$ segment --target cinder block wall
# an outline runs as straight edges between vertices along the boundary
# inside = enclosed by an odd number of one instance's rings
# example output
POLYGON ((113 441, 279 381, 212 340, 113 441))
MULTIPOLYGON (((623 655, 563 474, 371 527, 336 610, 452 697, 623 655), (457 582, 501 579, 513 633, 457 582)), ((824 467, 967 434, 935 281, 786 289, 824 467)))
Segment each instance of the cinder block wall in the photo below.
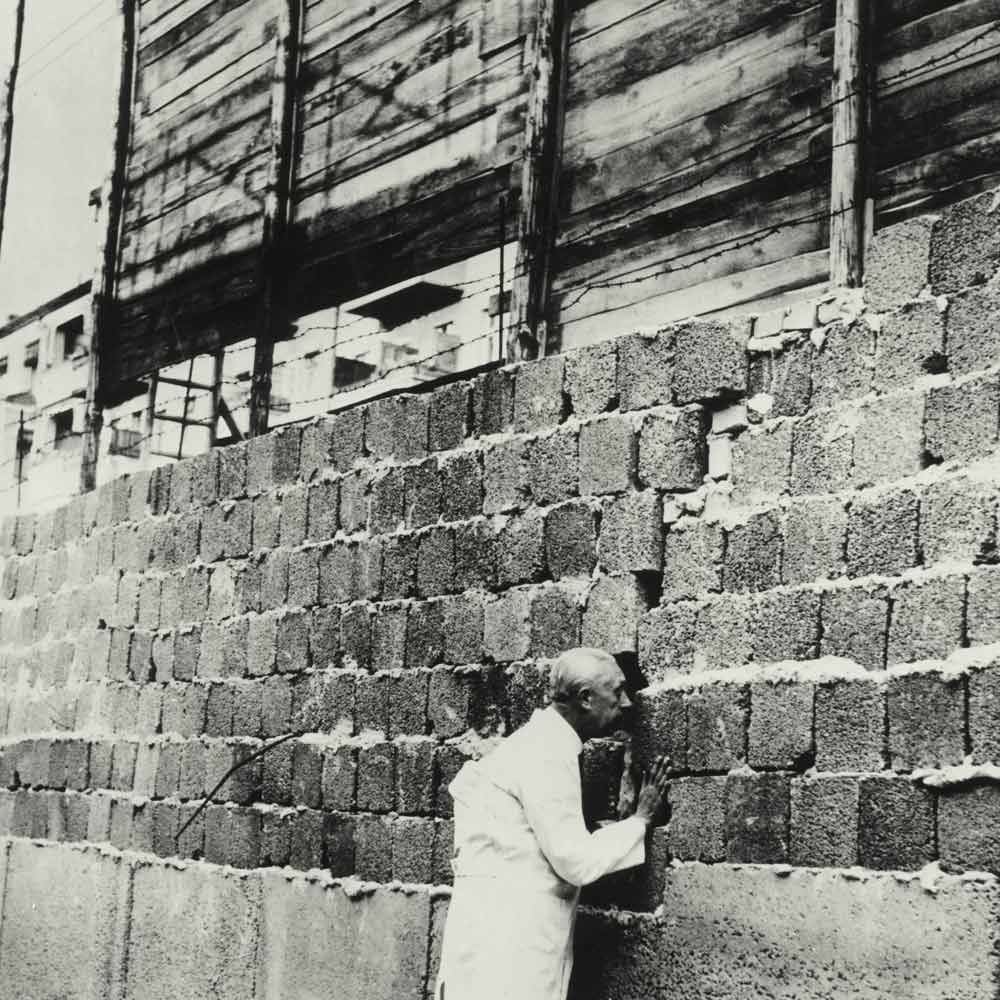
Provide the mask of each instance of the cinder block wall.
POLYGON ((881 232, 875 243, 866 292, 744 322, 683 322, 420 394, 397 397, 110 485, 55 512, 4 522, 0 630, 0 997, 352 997, 423 1000, 431 986, 446 905, 452 832, 447 784, 460 765, 542 704, 547 660, 581 641, 616 652, 641 691, 634 742, 594 741, 584 751, 585 799, 593 821, 615 816, 627 763, 671 753, 670 823, 653 831, 647 867, 587 891, 575 998, 760 996, 854 997, 996 996, 1000 791, 989 763, 1000 759, 1000 570, 996 536, 1000 394, 1000 231, 993 193, 881 232), (232 765, 288 733, 295 736, 213 788, 232 765), (178 840, 178 828, 208 794, 213 802, 178 840))

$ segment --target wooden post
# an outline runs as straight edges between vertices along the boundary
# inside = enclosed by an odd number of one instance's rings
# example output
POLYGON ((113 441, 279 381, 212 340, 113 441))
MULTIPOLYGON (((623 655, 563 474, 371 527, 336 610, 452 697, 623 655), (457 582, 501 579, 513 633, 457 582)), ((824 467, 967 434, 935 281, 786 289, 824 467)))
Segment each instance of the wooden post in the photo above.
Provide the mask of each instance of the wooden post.
POLYGON ((869 22, 868 0, 837 0, 833 68, 832 176, 830 213, 831 287, 860 287, 863 276, 866 195, 867 113, 869 76, 865 60, 866 28, 869 22))
POLYGON ((266 433, 268 426, 274 341, 283 336, 288 324, 288 283, 287 236, 289 225, 292 181, 295 165, 295 116, 296 84, 301 46, 302 0, 283 0, 277 44, 275 77, 271 97, 271 152, 265 199, 261 257, 261 300, 260 319, 256 337, 249 412, 249 434, 250 438, 266 433))
POLYGON ((209 448, 215 448, 217 440, 217 430, 222 394, 222 386, 225 354, 224 350, 218 350, 213 357, 213 374, 211 400, 211 409, 209 435, 209 448))
POLYGON ((113 139, 112 166, 103 186, 99 223, 101 244, 96 271, 92 286, 88 314, 90 363, 87 389, 80 485, 81 493, 92 491, 96 486, 100 436, 103 423, 104 389, 101 379, 102 356, 110 341, 110 325, 114 321, 113 304, 126 171, 130 144, 134 90, 136 43, 136 10, 139 0, 119 0, 119 16, 121 24, 121 44, 119 48, 119 81, 113 139))
POLYGON ((545 354, 547 331, 547 309, 550 281, 550 261, 554 237, 562 140, 564 99, 570 13, 568 0, 537 0, 535 28, 527 64, 532 77, 527 110, 520 184, 520 207, 517 225, 517 252, 512 287, 512 305, 507 347, 508 360, 529 359, 545 354))
POLYGON ((153 451, 153 439, 155 431, 156 411, 156 405, 159 382, 158 371, 154 371, 150 376, 145 417, 143 438, 141 446, 142 462, 142 468, 149 468, 149 459, 153 451))
POLYGON ((0 88, 0 251, 2 249, 4 222, 9 176, 13 128, 15 87, 20 63, 25 12, 25 0, 18 0, 14 10, 13 45, 9 69, 0 88))

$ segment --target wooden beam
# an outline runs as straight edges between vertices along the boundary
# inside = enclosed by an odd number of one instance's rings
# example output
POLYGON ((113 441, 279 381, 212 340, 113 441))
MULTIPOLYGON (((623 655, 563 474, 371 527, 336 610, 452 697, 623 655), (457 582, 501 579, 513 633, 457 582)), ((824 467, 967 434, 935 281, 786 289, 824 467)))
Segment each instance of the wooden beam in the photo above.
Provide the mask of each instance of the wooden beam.
POLYGON ((13 13, 13 31, 8 37, 13 38, 13 44, 8 71, 0 87, 0 251, 2 249, 4 222, 9 176, 13 128, 15 87, 20 63, 25 13, 25 0, 17 0, 13 13))
POLYGON ((527 108, 520 182, 520 209, 517 221, 517 250, 512 287, 512 306, 507 348, 508 360, 529 359, 545 354, 551 255, 555 229, 561 152, 570 13, 568 0, 537 0, 535 30, 526 61, 532 79, 527 108))
POLYGON ((867 186, 866 166, 869 83, 866 54, 868 44, 869 0, 837 0, 833 74, 832 170, 831 194, 830 259, 832 287, 860 287, 863 278, 864 244, 867 186))
POLYGON ((266 433, 269 419, 274 342, 288 329, 289 292, 287 239, 291 200, 290 196, 295 165, 295 128, 296 82, 299 70, 304 0, 282 0, 277 41, 275 78, 272 90, 271 152, 265 196, 261 259, 262 270, 260 315, 256 337, 250 399, 249 436, 254 437, 266 433))
POLYGON ((80 483, 80 492, 91 492, 96 486, 100 436, 103 421, 104 389, 101 372, 102 357, 110 342, 113 303, 126 173, 130 142, 135 77, 137 0, 119 0, 120 32, 118 90, 114 125, 111 169, 103 185, 99 220, 100 246, 95 276, 91 286, 90 308, 84 320, 89 327, 89 373, 87 389, 80 483))

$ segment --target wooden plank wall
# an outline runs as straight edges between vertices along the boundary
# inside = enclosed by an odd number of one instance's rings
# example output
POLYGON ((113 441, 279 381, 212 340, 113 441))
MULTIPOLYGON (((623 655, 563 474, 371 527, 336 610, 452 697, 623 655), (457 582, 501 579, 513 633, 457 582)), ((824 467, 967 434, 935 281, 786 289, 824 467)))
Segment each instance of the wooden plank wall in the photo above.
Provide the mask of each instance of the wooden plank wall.
POLYGON ((303 310, 330 304, 497 246, 499 197, 513 186, 511 166, 520 155, 528 83, 524 46, 533 26, 534 4, 528 0, 396 0, 373 4, 365 0, 313 0, 306 9, 293 220, 299 273, 295 281, 295 302, 303 310))
MULTIPOLYGON (((828 263, 834 0, 572 0, 571 31, 549 349, 585 343, 630 326, 659 324, 684 316, 738 309, 827 281, 828 263)), ((500 196, 507 194, 507 233, 514 232, 530 68, 526 64, 535 0, 304 0, 290 253, 293 302, 302 314, 497 246, 500 196)), ((245 335, 258 292, 263 186, 267 173, 278 0, 140 0, 136 108, 118 283, 121 323, 117 370, 132 375, 245 335)), ((875 10, 876 95, 870 148, 876 226, 995 185, 1000 173, 1000 0, 869 0, 875 10)))
POLYGON ((120 321, 115 367, 123 378, 245 336, 259 282, 259 254, 270 143, 271 87, 276 65, 277 0, 142 0, 139 10, 137 82, 117 290, 120 321))
POLYGON ((878 81, 873 140, 877 226, 888 225, 900 219, 969 196, 996 185, 1000 179, 1000 0, 965 0, 957 3, 938 0, 882 0, 877 9, 878 81))
POLYGON ((824 280, 827 274, 833 3, 807 0, 593 0, 578 6, 572 26, 560 226, 552 307, 565 346, 588 343, 624 326, 656 324, 698 313, 717 311, 781 291, 824 280))

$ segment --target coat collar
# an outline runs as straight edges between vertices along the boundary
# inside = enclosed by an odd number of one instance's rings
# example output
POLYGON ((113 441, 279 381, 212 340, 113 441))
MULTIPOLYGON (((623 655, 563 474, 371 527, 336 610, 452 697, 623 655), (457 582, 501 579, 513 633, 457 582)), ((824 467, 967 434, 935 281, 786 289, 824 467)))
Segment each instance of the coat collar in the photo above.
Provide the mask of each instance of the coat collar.
POLYGON ((554 706, 550 705, 544 709, 534 711, 531 721, 544 729, 547 741, 563 750, 568 755, 577 756, 582 752, 583 744, 575 730, 556 710, 554 706))

